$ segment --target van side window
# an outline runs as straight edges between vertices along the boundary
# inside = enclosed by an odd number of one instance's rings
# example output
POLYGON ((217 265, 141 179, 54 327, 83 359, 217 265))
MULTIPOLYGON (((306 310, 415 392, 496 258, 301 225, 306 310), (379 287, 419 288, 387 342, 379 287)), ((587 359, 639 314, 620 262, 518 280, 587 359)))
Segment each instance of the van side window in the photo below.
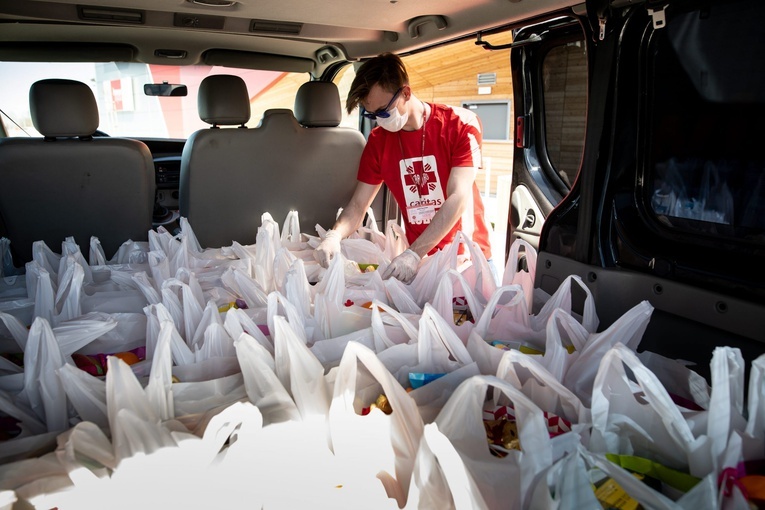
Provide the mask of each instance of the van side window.
POLYGON ((648 207, 662 227, 732 238, 763 241, 765 237, 765 156, 762 151, 762 120, 765 113, 765 72, 762 67, 765 56, 762 31, 757 25, 765 14, 765 6, 760 2, 733 2, 715 1, 702 11, 679 12, 669 20, 665 29, 654 32, 648 65, 648 114, 650 160, 647 165, 648 207))
POLYGON ((345 102, 352 83, 356 73, 353 65, 345 65, 334 77, 332 81, 337 85, 341 101, 342 114, 341 127, 359 128, 359 113, 358 108, 349 114, 345 107, 345 102))
POLYGON ((584 40, 553 47, 544 58, 542 68, 542 76, 544 111, 544 140, 549 161, 559 178, 570 188, 579 169, 584 143, 586 111, 587 77, 587 64, 584 40))

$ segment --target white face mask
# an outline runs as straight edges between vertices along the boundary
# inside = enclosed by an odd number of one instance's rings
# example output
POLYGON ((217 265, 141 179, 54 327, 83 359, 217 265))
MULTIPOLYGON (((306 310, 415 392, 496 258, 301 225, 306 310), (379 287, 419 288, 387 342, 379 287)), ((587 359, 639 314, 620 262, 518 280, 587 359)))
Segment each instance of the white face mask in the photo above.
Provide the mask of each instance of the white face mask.
POLYGON ((408 121, 408 110, 401 114, 395 106, 390 112, 390 116, 386 118, 378 117, 376 120, 378 125, 390 132, 396 132, 401 130, 408 121))

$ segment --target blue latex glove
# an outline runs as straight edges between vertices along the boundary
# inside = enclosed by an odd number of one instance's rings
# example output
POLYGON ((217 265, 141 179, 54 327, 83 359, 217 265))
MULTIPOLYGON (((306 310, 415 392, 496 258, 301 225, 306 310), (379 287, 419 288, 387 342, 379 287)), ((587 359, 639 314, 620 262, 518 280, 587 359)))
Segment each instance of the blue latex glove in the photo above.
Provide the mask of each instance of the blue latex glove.
POLYGON ((393 277, 406 284, 410 283, 416 275, 420 260, 419 256, 409 248, 398 256, 394 258, 383 273, 382 278, 387 279, 393 277))

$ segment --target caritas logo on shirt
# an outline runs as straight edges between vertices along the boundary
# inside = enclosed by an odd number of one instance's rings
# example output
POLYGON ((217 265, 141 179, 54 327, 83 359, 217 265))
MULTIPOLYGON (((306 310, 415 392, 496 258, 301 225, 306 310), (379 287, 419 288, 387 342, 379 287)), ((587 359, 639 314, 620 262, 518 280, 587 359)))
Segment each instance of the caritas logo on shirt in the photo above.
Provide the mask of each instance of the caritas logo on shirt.
POLYGON ((409 222, 413 224, 429 224, 438 209, 442 206, 445 199, 437 170, 436 157, 432 156, 419 157, 401 160, 400 164, 402 184, 409 222))

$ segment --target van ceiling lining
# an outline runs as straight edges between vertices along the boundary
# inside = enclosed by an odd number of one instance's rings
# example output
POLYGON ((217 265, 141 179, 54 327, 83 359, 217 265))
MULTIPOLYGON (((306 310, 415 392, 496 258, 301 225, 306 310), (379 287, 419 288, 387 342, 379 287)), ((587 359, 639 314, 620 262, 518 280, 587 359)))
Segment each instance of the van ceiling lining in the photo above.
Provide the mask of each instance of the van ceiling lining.
POLYGON ((305 73, 309 73, 313 71, 314 61, 307 59, 292 57, 276 56, 268 54, 253 52, 218 49, 211 49, 203 53, 203 62, 208 65, 212 65, 230 67, 288 72, 305 73))
POLYGON ((62 42, 58 43, 46 42, 0 42, 0 60, 7 61, 82 62, 129 62, 134 61, 138 52, 134 46, 123 44, 89 43, 76 43, 62 42))

